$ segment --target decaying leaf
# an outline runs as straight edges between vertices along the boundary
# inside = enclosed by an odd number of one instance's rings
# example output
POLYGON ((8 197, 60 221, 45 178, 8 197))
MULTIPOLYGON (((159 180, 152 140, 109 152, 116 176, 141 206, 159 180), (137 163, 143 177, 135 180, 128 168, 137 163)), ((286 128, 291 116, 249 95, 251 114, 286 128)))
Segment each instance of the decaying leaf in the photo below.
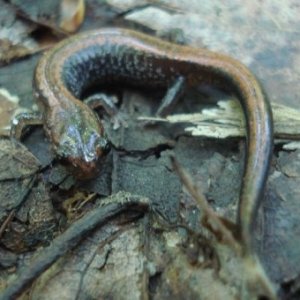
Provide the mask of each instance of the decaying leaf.
MULTIPOLYGON (((90 256, 92 250, 88 248, 87 255, 92 259, 82 259, 82 255, 79 255, 81 265, 87 265, 83 270, 82 276, 84 276, 93 259, 102 245, 106 242, 111 241, 115 237, 112 229, 107 231, 107 224, 114 216, 127 212, 131 209, 137 213, 133 214, 133 219, 135 219, 146 213, 149 207, 149 201, 147 198, 122 192, 102 200, 100 204, 93 210, 89 212, 83 217, 75 222, 66 229, 63 234, 54 239, 50 245, 44 249, 33 258, 29 266, 24 265, 20 270, 17 277, 14 282, 10 282, 6 289, 0 295, 0 299, 11 299, 23 293, 27 287, 60 258, 64 256, 68 256, 70 250, 74 249, 78 245, 80 241, 86 241, 89 245, 90 239, 86 239, 87 235, 93 234, 98 226, 104 225, 104 230, 101 244, 101 238, 97 238, 95 242, 91 242, 96 248, 92 247, 97 251, 90 256)), ((127 259, 124 259, 123 251, 113 251, 118 256, 117 263, 109 263, 105 271, 110 272, 109 266, 114 264, 122 266, 123 274, 128 274, 131 267, 130 275, 136 275, 145 283, 145 277, 135 273, 138 267, 143 274, 146 270, 143 263, 144 259, 142 251, 143 247, 139 242, 139 236, 140 230, 135 235, 138 239, 138 243, 128 242, 128 238, 124 237, 128 243, 122 242, 120 245, 125 251, 133 247, 134 250, 142 254, 138 260, 138 265, 132 263, 136 260, 136 255, 133 255, 133 260, 129 260, 130 254, 126 255, 127 259), (130 267, 123 267, 130 261, 130 267)), ((132 283, 131 276, 125 276, 120 273, 116 274, 117 282, 108 288, 104 293, 110 295, 113 290, 117 293, 121 294, 127 282, 126 294, 131 293, 141 293, 138 289, 132 289, 132 283)), ((93 298, 107 298, 107 296, 102 294, 104 289, 99 289, 97 284, 93 283, 94 289, 88 288, 84 294, 89 295, 93 298)), ((77 295, 83 288, 82 281, 77 282, 78 272, 71 272, 70 275, 75 275, 75 283, 79 284, 75 291, 72 287, 70 292, 77 295)), ((105 261, 100 263, 95 262, 97 267, 92 267, 92 273, 94 270, 96 274, 103 275, 102 267, 109 258, 105 255, 105 261)), ((104 275, 110 284, 113 282, 112 277, 104 275)), ((51 292, 57 294, 57 289, 51 289, 51 292)), ((132 220, 132 218, 129 213, 129 220, 132 220)), ((129 299, 141 299, 133 297, 129 299)), ((66 287, 71 287, 67 284, 66 287)), ((142 223, 142 226, 146 224, 142 223)))
POLYGON ((15 96, 10 94, 7 90, 3 89, 0 89, 0 136, 9 136, 11 120, 17 115, 20 113, 27 112, 28 110, 24 108, 18 106, 19 100, 19 98, 15 96))
POLYGON ((81 24, 84 18, 85 6, 84 0, 59 0, 49 1, 45 0, 39 1, 29 1, 11 0, 10 2, 16 10, 19 15, 37 24, 45 26, 54 30, 58 32, 62 31, 65 32, 72 32, 76 31, 81 24))
POLYGON ((9 1, 12 6, 16 10, 17 14, 25 18, 34 22, 35 23, 47 25, 51 27, 55 27, 55 23, 58 19, 59 15, 60 0, 47 1, 43 0, 41 1, 23 0, 11 0, 9 1))
POLYGON ((85 4, 84 0, 63 0, 61 4, 61 18, 60 27, 64 30, 68 32, 75 32, 81 24, 83 22, 85 11, 85 4))
POLYGON ((52 33, 65 36, 67 32, 75 32, 81 24, 84 18, 85 6, 84 0, 29 1, 11 0, 7 3, 2 0, 0 0, 0 4, 1 8, 0 13, 0 63, 6 64, 15 59, 23 57, 41 50, 50 46, 58 40, 57 36, 52 33), (35 34, 41 28, 49 28, 50 30, 44 30, 45 34, 35 34))
POLYGON ((149 0, 137 0, 139 1, 133 0, 120 1, 118 0, 110 0, 106 2, 110 3, 108 4, 110 5, 117 9, 124 11, 133 9, 141 6, 145 6, 145 5, 149 4, 149 0))
POLYGON ((0 3, 1 8, 0 11, 0 63, 7 63, 14 59, 19 58, 25 56, 34 52, 37 47, 36 41, 31 37, 31 33, 36 29, 36 25, 25 20, 22 20, 16 17, 16 12, 13 7, 1 0, 0 3))
MULTIPOLYGON (((1 244, 6 246, 4 247, 17 253, 27 251, 35 248, 38 246, 48 244, 53 238, 53 234, 57 227, 57 222, 55 212, 49 195, 49 191, 41 180, 36 186, 32 187, 32 184, 25 185, 26 181, 20 186, 19 182, 13 181, 11 185, 19 194, 15 195, 15 199, 19 199, 19 204, 16 200, 14 207, 10 207, 10 209, 14 209, 14 217, 7 225, 7 227, 1 239, 1 244), (25 192, 27 191, 27 193, 21 193, 21 187, 23 187, 25 192), (17 197, 21 195, 24 197, 17 197)), ((13 193, 7 195, 13 196, 13 193)))
POLYGON ((14 179, 20 179, 26 177, 32 176, 34 174, 38 171, 40 165, 38 160, 26 149, 26 147, 19 143, 12 141, 4 139, 0 139, 0 181, 14 179))
POLYGON ((38 170, 40 165, 39 162, 23 145, 8 139, 0 139, 0 220, 3 221, 3 217, 7 215, 7 213, 19 206, 25 198, 34 183, 34 175, 38 170))
POLYGON ((8 39, 4 39, 0 40, 0 62, 7 63, 15 59, 21 58, 34 52, 33 50, 21 44, 17 44, 13 41, 8 39))

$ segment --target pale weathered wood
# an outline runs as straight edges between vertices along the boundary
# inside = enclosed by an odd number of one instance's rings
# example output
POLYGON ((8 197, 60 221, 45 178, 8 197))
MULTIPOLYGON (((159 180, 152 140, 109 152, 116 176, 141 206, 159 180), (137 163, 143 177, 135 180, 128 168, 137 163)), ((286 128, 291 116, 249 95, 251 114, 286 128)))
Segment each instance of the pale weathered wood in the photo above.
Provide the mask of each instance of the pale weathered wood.
MULTIPOLYGON (((221 139, 239 137, 245 136, 245 124, 242 110, 238 102, 233 100, 227 101, 219 101, 216 108, 204 109, 201 112, 192 114, 182 114, 170 115, 165 118, 145 117, 140 117, 139 120, 147 121, 177 123, 187 123, 185 131, 193 136, 200 136, 221 139)), ((292 141, 300 139, 300 111, 286 106, 275 103, 272 103, 272 107, 274 122, 274 136, 282 142, 283 142, 282 138, 284 137, 284 149, 296 149, 300 148, 300 142, 292 141)))

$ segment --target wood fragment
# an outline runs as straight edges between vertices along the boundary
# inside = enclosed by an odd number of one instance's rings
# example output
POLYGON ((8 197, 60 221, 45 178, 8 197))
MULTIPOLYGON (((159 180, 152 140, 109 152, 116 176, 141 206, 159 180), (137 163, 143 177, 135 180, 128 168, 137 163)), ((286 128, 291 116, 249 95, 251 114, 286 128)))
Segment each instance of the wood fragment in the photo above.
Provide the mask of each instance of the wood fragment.
MULTIPOLYGON (((209 138, 223 139, 228 138, 237 138, 244 137, 246 133, 243 113, 239 103, 234 100, 227 101, 219 101, 216 108, 203 109, 200 113, 170 115, 164 118, 150 117, 140 117, 139 120, 144 121, 159 122, 163 122, 175 124, 183 123, 187 124, 185 128, 185 132, 193 136, 199 136, 209 138)), ((294 142, 300 139, 300 111, 287 106, 275 103, 271 103, 274 122, 274 136, 277 142, 284 143, 284 149, 300 149, 300 142, 294 142)))

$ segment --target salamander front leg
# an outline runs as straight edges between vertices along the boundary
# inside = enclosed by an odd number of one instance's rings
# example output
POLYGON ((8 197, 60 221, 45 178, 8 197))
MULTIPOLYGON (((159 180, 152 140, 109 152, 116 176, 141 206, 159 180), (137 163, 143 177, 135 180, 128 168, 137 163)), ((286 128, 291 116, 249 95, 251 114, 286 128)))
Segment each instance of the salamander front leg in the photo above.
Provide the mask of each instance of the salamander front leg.
POLYGON ((186 84, 185 83, 186 81, 184 77, 180 76, 175 81, 168 89, 155 115, 160 117, 164 117, 171 113, 174 107, 183 94, 185 89, 186 84))
POLYGON ((22 113, 16 116, 12 121, 10 133, 10 137, 19 140, 21 139, 23 134, 26 127, 31 126, 42 125, 43 121, 41 113, 37 112, 33 112, 31 113, 22 113))
POLYGON ((101 93, 90 96, 83 101, 86 104, 92 109, 96 110, 100 108, 104 109, 105 112, 111 117, 111 121, 113 124, 113 129, 117 129, 122 126, 124 127, 128 127, 128 123, 126 122, 125 118, 116 106, 117 98, 114 96, 109 96, 105 94, 101 93))

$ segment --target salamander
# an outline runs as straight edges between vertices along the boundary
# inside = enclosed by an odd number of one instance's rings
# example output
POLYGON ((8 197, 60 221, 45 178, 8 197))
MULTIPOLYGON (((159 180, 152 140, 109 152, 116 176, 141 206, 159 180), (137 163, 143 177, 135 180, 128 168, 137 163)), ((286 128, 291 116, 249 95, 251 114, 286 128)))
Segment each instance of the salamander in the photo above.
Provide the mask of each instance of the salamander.
POLYGON ((240 195, 238 215, 238 222, 241 232, 241 238, 247 244, 251 244, 250 235, 257 210, 263 195, 270 164, 273 142, 272 115, 269 103, 260 85, 255 77, 246 66, 231 57, 204 49, 198 49, 187 46, 173 44, 139 32, 118 28, 105 28, 76 35, 61 42, 43 55, 36 68, 34 79, 34 94, 42 114, 43 126, 56 154, 68 162, 72 167, 74 173, 87 178, 93 176, 97 168, 97 161, 105 154, 108 143, 101 122, 93 110, 80 100, 86 90, 99 84, 106 84, 123 83, 141 87, 166 88, 179 77, 184 79, 187 88, 202 84, 209 84, 229 90, 236 95, 242 106, 246 121, 247 141, 244 171, 240 195))

